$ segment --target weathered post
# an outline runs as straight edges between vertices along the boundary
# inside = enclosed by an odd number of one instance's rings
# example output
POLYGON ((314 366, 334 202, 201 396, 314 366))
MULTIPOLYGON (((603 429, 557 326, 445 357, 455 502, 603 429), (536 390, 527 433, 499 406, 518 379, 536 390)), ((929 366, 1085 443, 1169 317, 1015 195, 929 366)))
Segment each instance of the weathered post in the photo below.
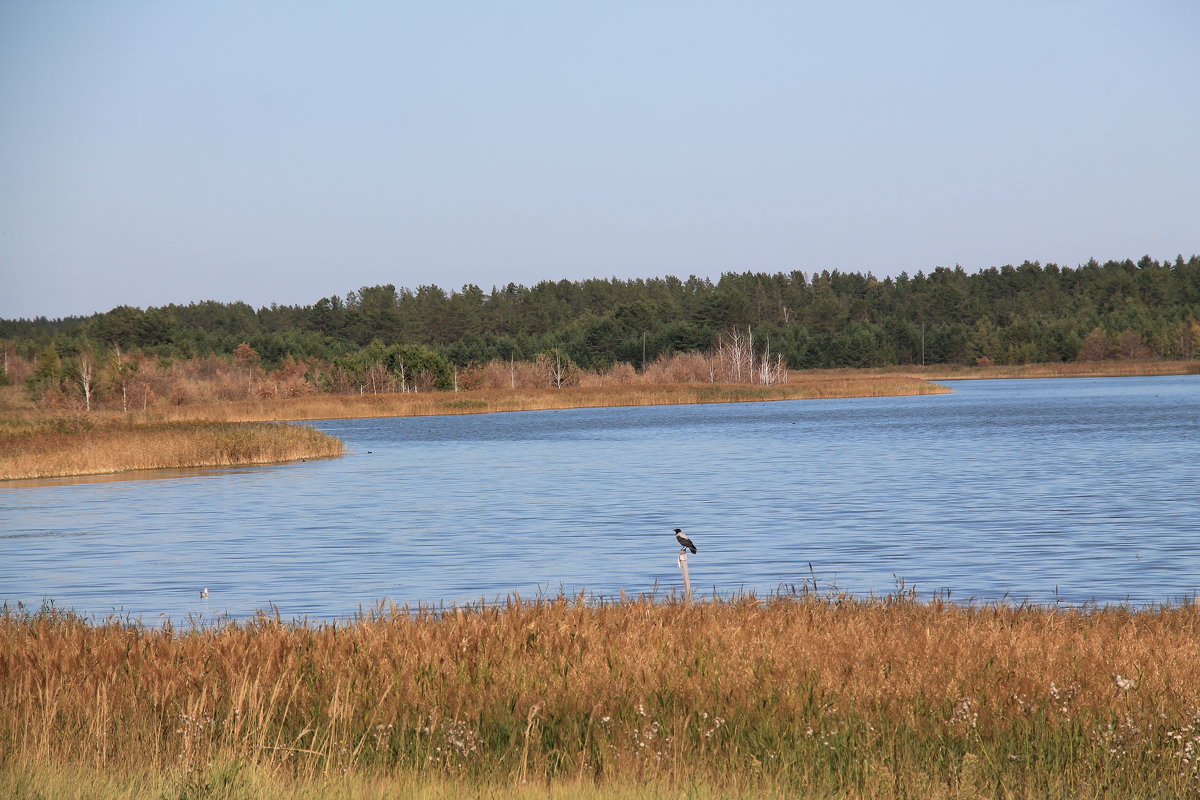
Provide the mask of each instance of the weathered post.
POLYGON ((691 602, 692 598, 692 594, 688 564, 687 553, 687 549, 680 549, 678 557, 678 563, 682 573, 687 601, 691 602))

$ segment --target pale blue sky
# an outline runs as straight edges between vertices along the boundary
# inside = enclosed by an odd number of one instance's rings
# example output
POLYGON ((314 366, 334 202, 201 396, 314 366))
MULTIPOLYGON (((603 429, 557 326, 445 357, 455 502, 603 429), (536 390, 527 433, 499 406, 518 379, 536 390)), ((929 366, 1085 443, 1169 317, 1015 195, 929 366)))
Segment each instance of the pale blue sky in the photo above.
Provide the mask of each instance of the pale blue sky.
POLYGON ((463 286, 595 277, 716 276, 725 271, 846 270, 888 275, 960 264, 968 270, 1031 259, 1074 266, 1086 261, 1200 253, 1200 4, 1192 0, 1057 2, 655 2, 221 2, 0 0, 0 317, 59 316, 205 300, 301 304, 375 284, 463 286))

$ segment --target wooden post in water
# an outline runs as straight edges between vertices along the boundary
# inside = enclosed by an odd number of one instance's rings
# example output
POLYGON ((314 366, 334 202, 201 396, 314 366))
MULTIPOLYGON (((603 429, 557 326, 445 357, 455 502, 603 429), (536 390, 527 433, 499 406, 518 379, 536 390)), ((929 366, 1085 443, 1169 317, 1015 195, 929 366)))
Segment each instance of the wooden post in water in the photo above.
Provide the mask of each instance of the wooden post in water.
POLYGON ((681 570, 684 582, 686 598, 689 603, 692 599, 692 591, 690 581, 690 577, 688 565, 687 553, 687 549, 681 549, 678 556, 678 563, 681 570))

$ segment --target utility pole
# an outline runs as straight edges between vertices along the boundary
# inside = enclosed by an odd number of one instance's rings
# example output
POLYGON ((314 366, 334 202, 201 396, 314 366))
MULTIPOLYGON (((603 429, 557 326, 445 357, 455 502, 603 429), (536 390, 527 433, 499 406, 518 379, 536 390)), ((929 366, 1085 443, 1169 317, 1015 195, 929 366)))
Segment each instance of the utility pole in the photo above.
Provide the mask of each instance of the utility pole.
POLYGON ((646 368, 646 350, 647 332, 643 331, 643 341, 642 364, 642 371, 644 375, 646 368))
POLYGON ((921 328, 921 364, 923 368, 925 364, 925 324, 923 321, 921 328))

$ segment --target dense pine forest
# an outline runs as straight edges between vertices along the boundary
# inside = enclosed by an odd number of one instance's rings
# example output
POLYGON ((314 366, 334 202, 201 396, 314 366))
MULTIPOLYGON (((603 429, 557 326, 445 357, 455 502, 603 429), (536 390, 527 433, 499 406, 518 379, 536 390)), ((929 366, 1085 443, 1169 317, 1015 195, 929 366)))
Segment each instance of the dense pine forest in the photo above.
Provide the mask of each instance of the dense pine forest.
POLYGON ((1200 256, 1172 261, 1092 261, 1075 268, 1032 262, 969 273, 958 267, 882 279, 854 272, 729 273, 716 280, 671 277, 641 280, 595 279, 493 287, 490 292, 470 284, 450 293, 438 287, 373 286, 304 306, 251 307, 243 303, 204 302, 142 309, 125 306, 84 318, 0 320, 4 365, 0 381, 25 383, 36 397, 71 394, 94 379, 98 393, 120 391, 128 405, 129 384, 148 371, 191 364, 194 373, 227 368, 245 380, 245 391, 315 391, 354 392, 455 387, 472 374, 478 384, 488 364, 496 374, 539 363, 551 386, 573 373, 621 370, 637 374, 672 358, 733 348, 753 351, 763 364, 794 369, 932 364, 1015 364, 1120 358, 1195 359, 1200 343, 1200 256))

